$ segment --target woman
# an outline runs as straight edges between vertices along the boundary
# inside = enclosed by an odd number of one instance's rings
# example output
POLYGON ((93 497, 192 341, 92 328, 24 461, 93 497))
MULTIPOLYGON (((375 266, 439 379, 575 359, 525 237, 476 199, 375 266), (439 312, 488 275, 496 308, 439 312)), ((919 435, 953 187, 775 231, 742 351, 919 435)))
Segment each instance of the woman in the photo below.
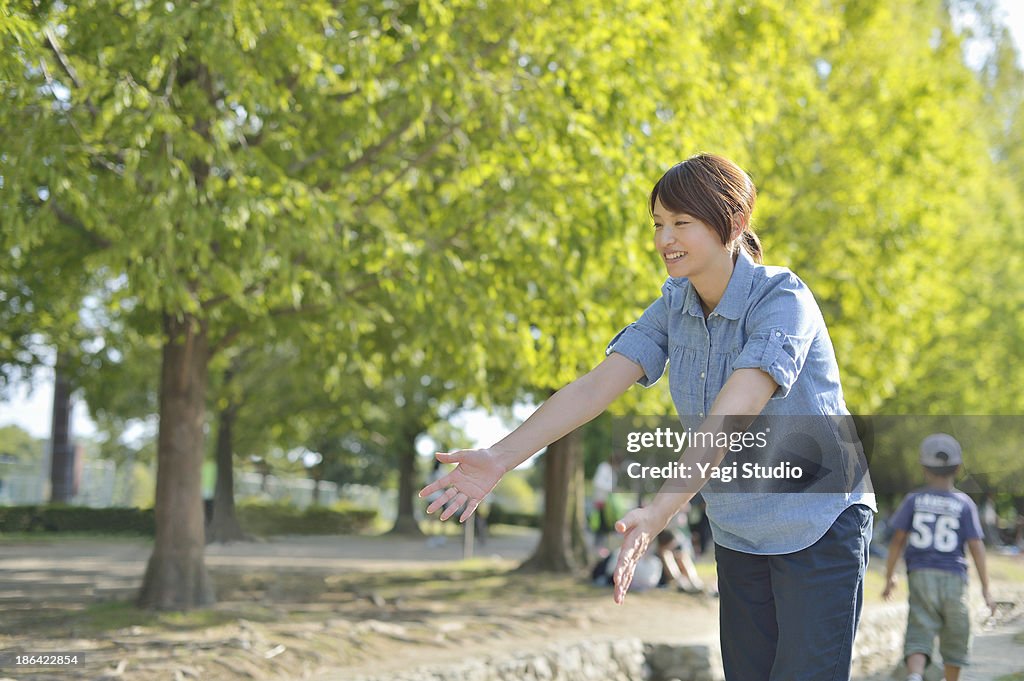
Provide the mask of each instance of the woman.
POLYGON ((681 470, 703 471, 703 475, 667 481, 650 505, 629 512, 615 526, 625 536, 615 574, 614 601, 622 603, 638 561, 652 540, 702 486, 716 545, 724 670, 729 681, 789 681, 849 679, 852 645, 860 613, 874 499, 841 388, 834 351, 817 304, 807 287, 788 269, 763 266, 760 242, 749 224, 757 193, 748 175, 726 158, 702 153, 670 168, 654 187, 649 198, 655 246, 669 274, 660 297, 609 343, 604 362, 554 395, 515 431, 488 449, 436 454, 440 461, 459 464, 449 475, 422 490, 421 496, 445 490, 426 510, 447 519, 465 504, 460 520, 465 521, 502 476, 540 449, 595 417, 634 382, 647 386, 659 379, 668 363, 671 394, 681 420, 696 419, 701 433, 733 435, 759 422, 763 433, 772 431, 772 445, 760 451, 691 446, 683 453, 681 470), (806 477, 738 487, 724 484, 724 477, 707 471, 736 466, 744 455, 752 462, 775 464, 789 457, 806 477))

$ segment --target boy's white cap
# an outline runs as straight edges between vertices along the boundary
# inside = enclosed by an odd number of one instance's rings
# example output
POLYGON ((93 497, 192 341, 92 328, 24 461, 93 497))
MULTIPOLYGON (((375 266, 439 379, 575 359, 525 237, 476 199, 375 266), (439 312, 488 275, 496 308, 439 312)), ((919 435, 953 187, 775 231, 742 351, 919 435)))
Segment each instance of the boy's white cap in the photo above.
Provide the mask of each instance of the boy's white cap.
POLYGON ((962 450, 958 441, 950 435, 943 433, 936 433, 926 437, 922 442, 920 448, 920 463, 926 467, 944 467, 962 464, 962 450))

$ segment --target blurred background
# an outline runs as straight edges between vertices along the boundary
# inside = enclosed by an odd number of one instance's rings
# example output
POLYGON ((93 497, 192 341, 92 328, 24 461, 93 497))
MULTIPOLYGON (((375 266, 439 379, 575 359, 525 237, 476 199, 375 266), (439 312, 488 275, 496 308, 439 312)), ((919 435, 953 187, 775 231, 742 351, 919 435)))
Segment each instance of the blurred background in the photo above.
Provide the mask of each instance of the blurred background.
MULTIPOLYGON (((753 218, 770 264, 790 267, 814 290, 833 338, 849 406, 856 414, 1017 415, 1024 411, 1024 67, 1021 57, 1022 5, 1012 0, 724 0, 548 2, 544 1, 68 2, 1 0, 0 9, 0 456, 0 533, 120 526, 156 536, 141 603, 153 607, 191 607, 213 602, 208 589, 161 578, 159 564, 202 567, 202 545, 264 532, 384 532, 422 536, 422 503, 413 496, 429 479, 433 451, 492 444, 555 390, 601 361, 606 343, 658 296, 665 274, 653 248, 646 194, 665 168, 701 150, 729 156, 750 172, 761 195, 753 218), (85 507, 125 511, 87 520, 85 507)), ((486 508, 489 522, 540 526, 535 566, 566 571, 586 564, 587 481, 610 452, 610 415, 569 436, 505 479, 486 508)), ((672 414, 665 380, 652 389, 629 391, 610 413, 672 414)), ((980 485, 1012 527, 1022 491, 980 485)), ((907 465, 878 473, 895 487, 916 485, 915 449, 898 452, 907 465)), ((1003 440, 994 454, 1015 462, 1021 442, 1003 440)))

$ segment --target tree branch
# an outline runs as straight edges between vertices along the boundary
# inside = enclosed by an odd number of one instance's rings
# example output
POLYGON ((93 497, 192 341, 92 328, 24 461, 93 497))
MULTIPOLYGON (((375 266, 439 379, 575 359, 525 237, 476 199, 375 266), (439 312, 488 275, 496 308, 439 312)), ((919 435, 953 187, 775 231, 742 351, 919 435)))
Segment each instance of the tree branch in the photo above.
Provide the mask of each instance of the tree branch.
MULTIPOLYGON (((386 267, 367 275, 365 279, 338 294, 337 299, 351 299, 366 291, 378 287, 383 278, 387 277, 399 280, 408 275, 408 269, 400 268, 396 270, 386 267)), ((326 312, 331 308, 324 305, 274 308, 268 311, 268 316, 277 318, 326 312)), ((215 343, 211 342, 211 356, 228 347, 236 338, 247 330, 249 326, 236 326, 229 329, 222 338, 215 343)), ((429 248, 424 249, 424 254, 440 252, 455 243, 461 235, 461 230, 450 234, 442 240, 430 244, 429 248)), ((484 216, 484 221, 489 221, 492 215, 498 213, 507 206, 507 201, 490 208, 484 216)), ((221 295, 204 303, 204 308, 209 306, 212 302, 218 303, 226 301, 227 296, 221 295)), ((254 286, 250 289, 255 290, 259 286, 254 286)))
MULTIPOLYGON (((102 153, 90 144, 86 142, 84 135, 72 116, 68 115, 67 118, 68 124, 82 145, 82 148, 90 154, 90 160, 96 163, 102 167, 118 175, 123 175, 122 169, 118 168, 117 164, 104 157, 102 153)), ((54 81, 45 61, 40 59, 40 67, 45 80, 53 92, 54 81)), ((97 111, 87 99, 84 103, 94 119, 97 111)))
MULTIPOLYGON (((379 142, 364 150, 360 156, 341 168, 337 174, 342 175, 350 173, 375 161, 379 153, 389 146, 413 126, 420 117, 417 115, 413 115, 398 125, 379 142)), ((292 164, 289 168, 289 174, 294 174, 300 172, 313 163, 325 156, 329 153, 328 147, 325 146, 307 157, 292 164)))
POLYGON ((434 155, 443 142, 450 138, 455 129, 455 125, 446 130, 444 134, 439 137, 426 149, 395 174, 395 176, 367 201, 361 204, 364 208, 375 203, 379 200, 412 169, 419 167, 420 164, 434 155))
MULTIPOLYGON (((351 172, 371 163, 376 160, 377 154, 392 143, 414 125, 419 118, 418 114, 414 115, 401 124, 379 143, 368 148, 360 157, 341 169, 340 174, 351 172)), ((327 154, 326 148, 322 148, 306 158, 296 162, 289 168, 289 173, 297 173, 304 169, 327 154)), ((490 44, 480 52, 480 57, 486 57, 493 53, 496 49, 505 44, 514 31, 510 28, 502 38, 490 44)), ((403 67, 412 61, 415 52, 410 52, 391 68, 391 72, 398 72, 403 67)), ((343 102, 360 93, 361 89, 357 87, 350 91, 332 97, 339 102, 343 102)), ((437 109, 431 106, 431 113, 436 113, 437 109)), ((453 29, 460 24, 457 22, 453 29)))
MULTIPOLYGON (((209 310, 231 299, 232 296, 228 294, 220 294, 200 303, 201 308, 204 310, 209 310)), ((242 297, 246 297, 254 293, 262 288, 262 283, 256 283, 245 288, 242 293, 242 297)))
POLYGON ((338 103, 343 103, 348 100, 362 92, 361 87, 357 87, 347 92, 337 94, 330 97, 330 99, 338 103))
POLYGON ((55 56, 64 71, 71 80, 75 87, 81 89, 83 86, 72 66, 60 49, 57 44, 57 40, 50 27, 44 28, 44 35, 48 46, 55 56))
MULTIPOLYGON (((57 43, 57 39, 50 27, 45 27, 44 34, 46 43, 64 72, 70 79, 75 88, 81 90, 83 86, 70 62, 64 54, 57 43)), ((90 99, 86 98, 84 102, 91 115, 95 118, 97 111, 90 99)), ((46 69, 44 63, 43 67, 44 75, 52 87, 52 82, 46 69)))
POLYGON ((55 199, 50 198, 46 202, 62 224, 79 232, 84 236, 95 246, 100 249, 106 249, 111 247, 112 243, 104 237, 96 234, 90 230, 76 217, 62 208, 55 199))

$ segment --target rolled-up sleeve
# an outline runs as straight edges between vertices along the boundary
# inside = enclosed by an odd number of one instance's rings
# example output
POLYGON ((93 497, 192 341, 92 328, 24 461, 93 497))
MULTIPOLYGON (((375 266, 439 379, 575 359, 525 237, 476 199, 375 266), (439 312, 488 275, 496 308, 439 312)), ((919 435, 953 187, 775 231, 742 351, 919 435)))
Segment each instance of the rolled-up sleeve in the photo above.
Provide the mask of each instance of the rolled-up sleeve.
POLYGON ((768 290, 751 310, 746 323, 748 335, 739 355, 733 364, 733 369, 750 368, 760 369, 770 375, 779 387, 771 398, 778 399, 786 397, 799 377, 813 341, 822 324, 819 310, 809 289, 793 274, 770 281, 768 290))
POLYGON ((654 384, 663 375, 668 358, 667 310, 663 299, 660 298, 647 308, 637 321, 627 326, 617 333, 606 348, 606 356, 614 352, 622 355, 639 365, 645 373, 637 382, 644 387, 654 384))

